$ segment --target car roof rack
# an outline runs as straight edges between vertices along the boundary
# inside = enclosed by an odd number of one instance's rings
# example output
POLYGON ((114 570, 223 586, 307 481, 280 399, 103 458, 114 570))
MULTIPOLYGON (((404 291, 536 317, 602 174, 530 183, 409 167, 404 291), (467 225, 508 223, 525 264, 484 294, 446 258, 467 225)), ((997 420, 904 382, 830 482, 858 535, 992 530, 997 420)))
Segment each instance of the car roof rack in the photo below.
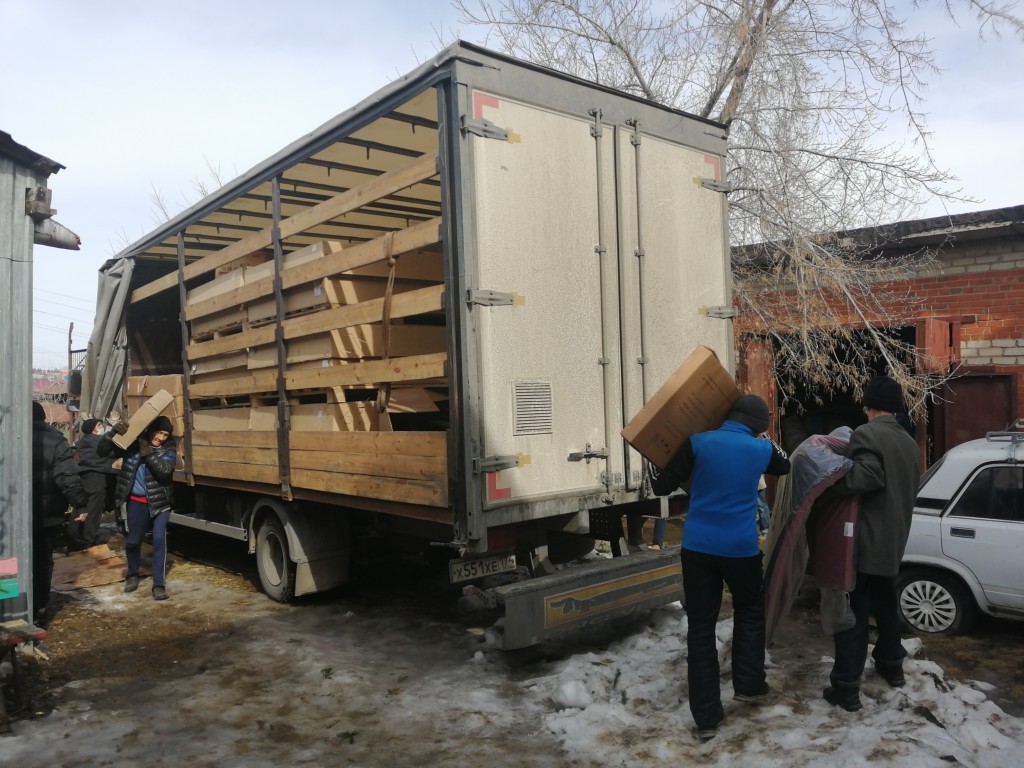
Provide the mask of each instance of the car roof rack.
POLYGON ((985 434, 985 439, 991 442, 998 441, 1007 441, 1014 447, 1019 444, 1024 444, 1024 432, 1006 431, 992 431, 985 434))

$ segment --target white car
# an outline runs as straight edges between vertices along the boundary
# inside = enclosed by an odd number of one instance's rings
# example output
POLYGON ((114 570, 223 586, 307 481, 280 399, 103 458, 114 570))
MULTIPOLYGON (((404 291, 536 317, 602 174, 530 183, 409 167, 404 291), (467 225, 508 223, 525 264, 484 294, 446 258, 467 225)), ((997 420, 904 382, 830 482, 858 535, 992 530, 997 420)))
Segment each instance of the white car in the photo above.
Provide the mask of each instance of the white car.
POLYGON ((952 448, 926 472, 919 487, 909 540, 897 586, 901 618, 911 632, 956 634, 970 630, 979 611, 1004 618, 1024 619, 1024 432, 996 432, 952 448))

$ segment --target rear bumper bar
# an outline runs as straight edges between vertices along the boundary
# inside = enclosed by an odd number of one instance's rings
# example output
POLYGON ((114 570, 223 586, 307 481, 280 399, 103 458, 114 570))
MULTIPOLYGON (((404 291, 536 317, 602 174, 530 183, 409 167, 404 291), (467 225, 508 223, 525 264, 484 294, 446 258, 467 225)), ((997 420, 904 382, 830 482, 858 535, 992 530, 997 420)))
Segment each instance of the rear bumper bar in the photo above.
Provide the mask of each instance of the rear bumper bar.
POLYGON ((682 577, 679 550, 674 548, 669 550, 647 551, 568 567, 554 574, 495 588, 494 593, 505 609, 503 649, 508 650, 534 645, 554 636, 682 599, 682 577))

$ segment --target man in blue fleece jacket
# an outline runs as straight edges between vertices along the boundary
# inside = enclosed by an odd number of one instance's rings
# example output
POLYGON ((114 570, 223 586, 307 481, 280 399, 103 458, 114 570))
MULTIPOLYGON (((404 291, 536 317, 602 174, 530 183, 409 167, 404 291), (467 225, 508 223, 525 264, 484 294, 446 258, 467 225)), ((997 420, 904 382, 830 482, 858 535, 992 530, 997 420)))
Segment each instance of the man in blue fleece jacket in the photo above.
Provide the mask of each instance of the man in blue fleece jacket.
POLYGON ((684 522, 681 554, 688 627, 687 637, 689 705, 701 740, 712 739, 725 716, 721 700, 715 632, 725 584, 732 594, 734 616, 732 658, 734 698, 741 701, 758 701, 769 694, 765 671, 765 622, 762 598, 762 554, 758 545, 758 485, 762 474, 785 475, 791 467, 786 454, 769 439, 760 438, 769 426, 769 410, 763 398, 746 394, 736 400, 719 429, 693 435, 666 468, 652 477, 654 492, 664 496, 689 479, 690 505, 684 522))

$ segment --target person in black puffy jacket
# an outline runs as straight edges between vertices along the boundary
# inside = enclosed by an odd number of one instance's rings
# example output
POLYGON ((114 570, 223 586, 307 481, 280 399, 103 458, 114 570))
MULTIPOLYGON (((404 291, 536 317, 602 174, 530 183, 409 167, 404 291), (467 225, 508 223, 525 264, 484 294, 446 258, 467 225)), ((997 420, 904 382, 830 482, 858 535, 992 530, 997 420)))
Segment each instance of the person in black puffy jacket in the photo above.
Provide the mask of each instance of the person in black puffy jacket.
MULTIPOLYGON (((165 577, 167 555, 166 536, 169 518, 173 503, 173 478, 176 454, 171 422, 166 416, 159 416, 150 423, 138 440, 126 449, 120 449, 109 435, 104 435, 96 450, 100 456, 119 455, 122 459, 122 467, 117 478, 114 499, 116 505, 127 504, 127 530, 125 546, 128 569, 124 591, 133 592, 138 589, 142 538, 152 527, 152 593, 155 600, 167 600, 165 577)), ((120 422, 111 427, 114 433, 125 434, 128 424, 120 422)))
POLYGON ((82 435, 75 444, 78 457, 78 470, 89 499, 85 507, 77 507, 68 523, 67 531, 69 542, 69 550, 85 549, 99 543, 99 533, 100 519, 104 510, 107 493, 107 481, 118 471, 113 469, 110 457, 100 457, 97 452, 98 445, 102 438, 102 422, 95 419, 86 419, 82 426, 82 435))
POLYGON ((43 617, 47 608, 53 569, 54 542, 64 524, 68 507, 83 505, 88 501, 88 495, 80 478, 70 445, 62 433, 47 424, 45 410, 39 402, 34 401, 32 405, 33 425, 32 481, 33 517, 33 614, 37 621, 43 617))

